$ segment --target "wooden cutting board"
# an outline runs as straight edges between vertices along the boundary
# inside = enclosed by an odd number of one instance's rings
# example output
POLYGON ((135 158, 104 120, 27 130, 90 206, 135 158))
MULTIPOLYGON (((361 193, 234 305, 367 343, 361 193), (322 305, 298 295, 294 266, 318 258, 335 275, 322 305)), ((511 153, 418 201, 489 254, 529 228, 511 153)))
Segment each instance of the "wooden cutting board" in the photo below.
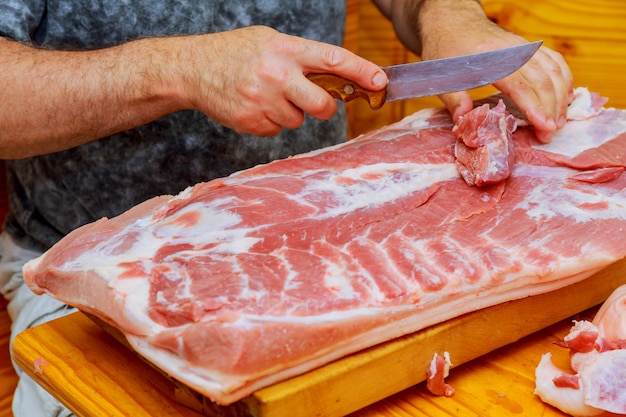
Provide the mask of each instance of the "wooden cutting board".
MULTIPOLYGON (((362 351, 305 374, 260 390, 230 406, 220 406, 165 377, 145 363, 81 313, 77 313, 26 331, 18 336, 13 345, 14 360, 30 375, 80 416, 150 416, 159 415, 186 416, 199 415, 182 405, 209 416, 250 416, 263 417, 286 416, 342 416, 374 403, 391 407, 398 398, 394 394, 425 380, 427 367, 434 352, 449 351, 454 365, 458 366, 603 302, 614 289, 626 282, 626 260, 622 260, 581 282, 553 292, 505 303, 456 318, 401 338, 362 351)), ((525 372, 532 372, 539 356, 526 365, 525 372)), ((554 349, 550 341, 544 340, 545 346, 538 349, 546 352, 554 349)), ((442 398, 449 405, 454 403, 454 398, 442 398)), ((534 401, 531 389, 524 392, 534 401)), ((451 409, 459 411, 462 405, 457 404, 451 409)), ((429 415, 404 413, 392 415, 429 415)), ((508 415, 499 410, 497 416, 508 415)), ((495 397, 504 403, 506 398, 495 397)))

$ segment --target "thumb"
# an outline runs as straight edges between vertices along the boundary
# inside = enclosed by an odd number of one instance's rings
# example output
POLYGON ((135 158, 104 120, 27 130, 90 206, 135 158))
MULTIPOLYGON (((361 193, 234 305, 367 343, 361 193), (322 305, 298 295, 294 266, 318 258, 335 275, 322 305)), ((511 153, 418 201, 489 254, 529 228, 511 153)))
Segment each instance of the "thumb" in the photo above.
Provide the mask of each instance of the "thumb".
POLYGON ((463 92, 459 92, 444 94, 439 96, 440 99, 451 113, 453 122, 457 123, 458 118, 462 116, 473 109, 473 101, 470 96, 466 91, 461 91, 463 92))

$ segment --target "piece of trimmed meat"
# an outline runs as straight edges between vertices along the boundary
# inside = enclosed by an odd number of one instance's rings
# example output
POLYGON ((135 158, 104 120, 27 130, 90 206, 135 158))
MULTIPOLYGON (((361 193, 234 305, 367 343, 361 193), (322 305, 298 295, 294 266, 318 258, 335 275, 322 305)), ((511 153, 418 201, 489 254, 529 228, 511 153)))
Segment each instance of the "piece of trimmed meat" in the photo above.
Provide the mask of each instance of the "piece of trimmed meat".
POLYGON ((601 307, 592 322, 586 321, 576 321, 569 334, 557 344, 570 349, 572 371, 562 370, 552 364, 550 354, 544 354, 536 370, 536 394, 544 401, 573 416, 592 416, 607 412, 626 415, 626 284, 614 291, 601 307))
POLYGON ((444 381, 449 375, 449 370, 452 365, 449 353, 444 351, 444 355, 440 355, 437 353, 434 354, 427 370, 427 377, 426 381, 427 389, 434 395, 451 397, 454 393, 455 389, 444 381))
POLYGON ((455 153, 457 169, 465 181, 469 185, 483 186, 498 183, 508 178, 513 168, 515 160, 514 145, 512 134, 516 127, 516 118, 507 112, 503 101, 499 100, 498 105, 493 108, 487 103, 462 116, 454 127, 452 131, 459 140, 455 143, 455 153))

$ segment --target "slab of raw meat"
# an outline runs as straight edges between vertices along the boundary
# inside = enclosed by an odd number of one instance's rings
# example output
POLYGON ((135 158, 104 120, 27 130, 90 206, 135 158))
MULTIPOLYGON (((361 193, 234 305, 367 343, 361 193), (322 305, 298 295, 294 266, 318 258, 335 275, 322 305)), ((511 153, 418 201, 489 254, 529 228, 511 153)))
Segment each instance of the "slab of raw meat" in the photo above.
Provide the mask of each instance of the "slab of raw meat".
POLYGON ((590 119, 571 121, 547 146, 539 143, 528 126, 514 132, 516 162, 507 180, 487 187, 469 187, 456 170, 454 151, 456 139, 448 112, 430 108, 344 144, 263 165, 187 189, 179 195, 154 198, 113 219, 104 219, 77 229, 24 269, 25 279, 34 291, 48 294, 95 315, 121 329, 136 350, 166 372, 219 403, 228 404, 261 387, 311 369, 364 348, 491 305, 560 288, 583 279, 626 255, 626 239, 618 231, 626 228, 626 153, 615 151, 626 147, 626 111, 606 109, 590 119))
POLYGON ((622 415, 626 414, 626 284, 614 291, 599 310, 592 322, 586 321, 576 321, 570 332, 559 345, 570 349, 572 372, 560 369, 551 362, 551 353, 544 354, 536 370, 536 394, 544 401, 573 416, 593 416, 608 412, 622 415))

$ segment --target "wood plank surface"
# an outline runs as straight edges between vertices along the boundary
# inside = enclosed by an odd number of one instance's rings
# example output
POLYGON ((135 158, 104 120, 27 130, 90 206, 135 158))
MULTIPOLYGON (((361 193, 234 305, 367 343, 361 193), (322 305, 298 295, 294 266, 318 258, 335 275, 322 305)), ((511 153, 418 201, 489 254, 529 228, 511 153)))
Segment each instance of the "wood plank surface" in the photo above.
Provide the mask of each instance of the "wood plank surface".
MULTIPOLYGON (((17 376, 12 365, 10 357, 10 335, 11 321, 6 309, 7 305, 7 301, 0 295, 0 417, 12 417, 11 405, 15 388, 17 383, 17 376)), ((8 201, 6 179, 5 162, 0 159, 0 232, 5 217, 8 210, 8 201)))
POLYGON ((17 383, 17 376, 12 365, 10 357, 10 330, 11 322, 6 307, 7 301, 0 295, 0 417, 12 417, 11 405, 15 388, 17 383))
POLYGON ((169 416, 197 416, 198 414, 177 403, 172 396, 174 389, 173 383, 157 371, 140 360, 81 313, 74 313, 68 316, 41 325, 28 330, 19 335, 13 345, 14 355, 20 366, 47 390, 79 416, 129 416, 138 417, 169 416))
MULTIPOLYGON (((438 415, 517 415, 521 406, 524 415, 558 415, 535 399, 530 388, 534 367, 541 356, 535 353, 552 350, 551 333, 539 333, 532 356, 520 353, 512 347, 510 353, 490 355, 471 365, 453 369, 450 382, 457 385, 457 393, 452 399, 431 397, 422 387, 408 388, 425 379, 425 371, 434 352, 450 351, 453 363, 458 366, 600 303, 618 286, 626 282, 626 261, 622 261, 577 284, 549 293, 510 302, 459 317, 416 333, 362 351, 308 373, 260 390, 229 407, 218 407, 200 397, 185 398, 186 404, 202 411, 204 415, 269 417, 278 416, 340 416, 354 412, 354 416, 388 415, 392 416, 433 415, 430 410, 438 409, 438 415), (496 411, 492 414, 484 414, 492 408, 496 411), (501 373, 501 369, 510 369, 509 373, 501 373), (457 381, 454 376, 458 373, 462 376, 457 381)), ((178 416, 198 415, 176 403, 174 383, 149 366, 80 312, 31 329, 19 335, 13 346, 16 362, 79 416, 165 415, 178 416)))
MULTIPOLYGON (((378 417, 382 416, 397 417, 442 417, 446 416, 469 417, 488 417, 531 416, 554 417, 567 415, 552 407, 547 405, 534 395, 535 381, 534 374, 536 366, 543 353, 552 352, 554 363, 569 370, 568 351, 552 346, 552 342, 567 334, 571 325, 569 318, 524 338, 519 341, 453 369, 446 380, 455 390, 454 396, 449 398, 430 395, 423 383, 363 409, 353 415, 353 417, 378 417)), ((592 318, 598 308, 591 308, 579 316, 592 318)), ((481 335, 467 335, 476 341, 481 335)))
MULTIPOLYGON (((512 0, 482 0, 483 7, 490 18, 504 27, 525 37, 530 41, 544 40, 544 44, 562 53, 573 73, 576 86, 584 86, 609 98, 608 106, 626 109, 626 20, 626 2, 613 0, 583 0, 574 2, 566 0, 527 0, 523 2, 512 0)), ((397 39, 390 23, 385 19, 372 2, 366 0, 359 3, 358 42, 351 42, 347 47, 362 56, 382 66, 417 61, 418 57, 408 52, 397 39)), ((365 103, 360 102, 349 107, 351 125, 350 136, 355 136, 392 123, 420 109, 442 105, 438 98, 432 97, 390 103, 373 112, 365 103)), ((473 98, 481 98, 496 91, 492 86, 470 91, 473 98)))

